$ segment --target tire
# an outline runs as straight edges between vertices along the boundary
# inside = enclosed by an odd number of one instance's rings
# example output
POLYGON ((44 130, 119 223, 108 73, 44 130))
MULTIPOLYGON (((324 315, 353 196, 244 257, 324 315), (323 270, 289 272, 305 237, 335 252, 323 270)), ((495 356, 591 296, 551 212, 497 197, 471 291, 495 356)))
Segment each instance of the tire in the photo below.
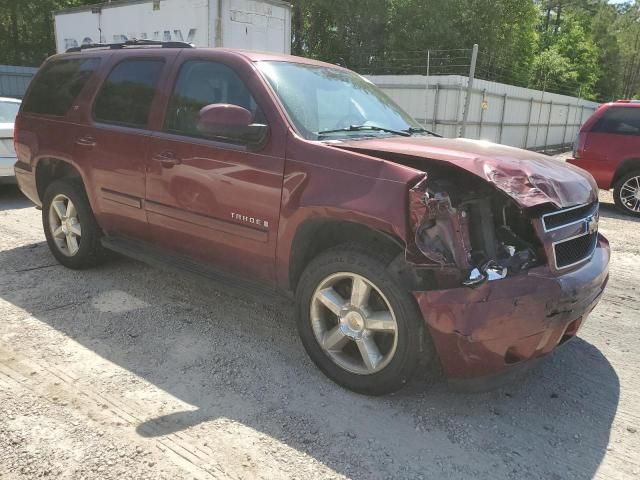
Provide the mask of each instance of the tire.
POLYGON ((614 186, 614 201, 618 210, 628 215, 636 217, 640 217, 640 170, 635 170, 626 174, 618 180, 614 186), (632 187, 635 191, 636 195, 635 199, 638 201, 631 200, 635 197, 628 198, 628 195, 633 195, 632 187), (623 196, 627 196, 628 201, 623 201, 623 196))
POLYGON ((392 258, 374 256, 355 246, 343 246, 326 251, 311 261, 301 276, 296 293, 298 330, 304 347, 313 361, 324 374, 339 385, 358 393, 370 395, 383 395, 399 390, 410 380, 421 355, 431 357, 432 349, 430 340, 425 338, 423 321, 414 298, 388 270, 392 258), (367 301, 368 305, 362 309, 355 306, 359 301, 351 295, 357 280, 359 291, 367 291, 361 286, 369 281, 370 294, 367 301), (332 305, 345 304, 338 315, 324 304, 330 296, 337 301, 332 305), (372 339, 381 356, 369 356, 368 364, 362 350, 369 352, 372 339), (383 325, 390 325, 389 319, 395 320, 395 333, 379 330, 383 325), (338 293, 340 297, 333 297, 331 292, 338 293), (421 352, 421 347, 425 347, 428 352, 421 352))
POLYGON ((102 234, 93 214, 82 183, 74 179, 63 179, 52 182, 47 188, 44 195, 42 213, 42 221, 47 242, 52 253, 56 260, 64 266, 71 269, 84 269, 92 267, 100 263, 105 257, 100 241, 102 234), (64 214, 69 213, 69 200, 75 208, 76 215, 71 214, 67 220, 64 214), (75 249, 73 242, 69 243, 69 237, 76 237, 75 249), (58 234, 54 235, 55 230, 58 234))

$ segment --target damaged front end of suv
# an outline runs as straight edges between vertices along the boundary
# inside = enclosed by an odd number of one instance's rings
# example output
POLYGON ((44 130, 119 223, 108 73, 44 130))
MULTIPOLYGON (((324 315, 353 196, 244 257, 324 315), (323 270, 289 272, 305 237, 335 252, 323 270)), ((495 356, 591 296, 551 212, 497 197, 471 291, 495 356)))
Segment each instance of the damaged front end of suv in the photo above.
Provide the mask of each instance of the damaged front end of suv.
POLYGON ((454 182, 449 176, 441 175, 434 177, 426 176, 410 190, 410 227, 414 234, 407 246, 407 260, 412 264, 423 265, 425 259, 438 266, 439 285, 451 286, 460 284, 470 287, 476 287, 486 282, 505 278, 539 264, 545 260, 544 249, 536 235, 531 220, 510 198, 484 183, 467 180, 454 182))
POLYGON ((424 172, 408 189, 409 218, 405 260, 423 278, 430 278, 429 287, 413 291, 449 381, 469 389, 491 387, 558 346, 573 337, 601 296, 608 279, 609 248, 607 240, 598 233, 598 201, 593 180, 588 174, 543 155, 484 142, 423 137, 352 143, 351 149, 424 172))

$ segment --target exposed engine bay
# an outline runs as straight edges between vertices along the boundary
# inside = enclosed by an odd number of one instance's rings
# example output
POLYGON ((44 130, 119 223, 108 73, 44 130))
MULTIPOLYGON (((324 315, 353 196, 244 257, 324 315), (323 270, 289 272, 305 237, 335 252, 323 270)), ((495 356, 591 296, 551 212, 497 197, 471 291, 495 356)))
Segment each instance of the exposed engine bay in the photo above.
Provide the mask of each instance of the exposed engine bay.
MULTIPOLYGON (((580 205, 590 206, 597 202, 597 187, 591 177, 578 169, 536 153, 480 141, 415 136, 342 142, 338 147, 408 167, 423 173, 415 178, 409 188, 410 214, 410 229, 406 241, 405 263, 412 268, 415 282, 426 290, 458 288, 463 285, 474 287, 489 281, 501 279, 549 262, 548 255, 554 254, 555 269, 560 267, 555 246, 542 245, 544 230, 542 215, 580 205)), ((561 238, 566 246, 563 262, 567 267, 587 258, 595 247, 596 235, 584 236, 590 244, 569 243, 572 238, 561 238)))
POLYGON ((520 272, 538 264, 544 259, 544 250, 534 230, 531 220, 512 199, 491 185, 463 172, 453 171, 448 168, 432 168, 410 191, 411 226, 414 233, 414 244, 407 247, 407 260, 414 265, 436 267, 443 271, 449 271, 450 280, 471 287, 479 286, 485 282, 501 279, 520 272))

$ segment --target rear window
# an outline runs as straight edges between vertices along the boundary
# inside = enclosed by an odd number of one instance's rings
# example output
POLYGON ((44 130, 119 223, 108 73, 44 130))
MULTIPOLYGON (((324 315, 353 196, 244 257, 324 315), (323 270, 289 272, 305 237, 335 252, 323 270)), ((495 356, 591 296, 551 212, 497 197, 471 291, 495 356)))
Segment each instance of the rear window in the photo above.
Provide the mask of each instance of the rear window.
POLYGON ((613 107, 607 109, 593 127, 591 132, 607 133, 627 135, 640 135, 640 108, 630 107, 613 107))
POLYGON ((96 58, 78 58, 70 59, 56 60, 48 63, 42 68, 35 78, 29 94, 25 101, 24 112, 57 116, 64 116, 86 83, 99 66, 100 60, 96 58))
POLYGON ((157 59, 133 59, 122 61, 112 70, 102 86, 96 98, 93 114, 95 120, 100 122, 117 124, 134 127, 146 127, 152 102, 155 93, 155 89, 164 65, 164 61, 157 59))
POLYGON ((0 101, 0 123, 12 123, 14 122, 20 107, 20 103, 16 102, 10 102, 0 101))

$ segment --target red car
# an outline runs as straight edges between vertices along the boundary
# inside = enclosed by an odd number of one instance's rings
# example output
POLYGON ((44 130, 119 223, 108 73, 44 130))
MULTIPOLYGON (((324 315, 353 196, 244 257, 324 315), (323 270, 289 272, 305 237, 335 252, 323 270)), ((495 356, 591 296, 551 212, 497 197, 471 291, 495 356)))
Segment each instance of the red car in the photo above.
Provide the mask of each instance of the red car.
POLYGON ((535 153, 479 141, 441 138, 427 131, 370 82, 347 69, 303 58, 234 50, 192 48, 186 44, 145 42, 79 48, 47 60, 30 86, 17 119, 15 137, 18 160, 15 169, 21 190, 41 209, 44 231, 53 256, 68 268, 86 268, 104 260, 104 249, 255 290, 284 293, 296 300, 299 334, 310 357, 329 378, 354 391, 371 394, 388 393, 404 385, 418 366, 439 361, 449 380, 470 387, 488 387, 572 338, 600 299, 608 278, 609 246, 598 232, 597 186, 588 172, 535 153))
POLYGON ((575 144, 573 157, 568 162, 586 170, 592 174, 600 188, 605 190, 614 189, 614 201, 619 210, 627 214, 640 217, 640 102, 621 100, 601 105, 582 127, 575 144))

